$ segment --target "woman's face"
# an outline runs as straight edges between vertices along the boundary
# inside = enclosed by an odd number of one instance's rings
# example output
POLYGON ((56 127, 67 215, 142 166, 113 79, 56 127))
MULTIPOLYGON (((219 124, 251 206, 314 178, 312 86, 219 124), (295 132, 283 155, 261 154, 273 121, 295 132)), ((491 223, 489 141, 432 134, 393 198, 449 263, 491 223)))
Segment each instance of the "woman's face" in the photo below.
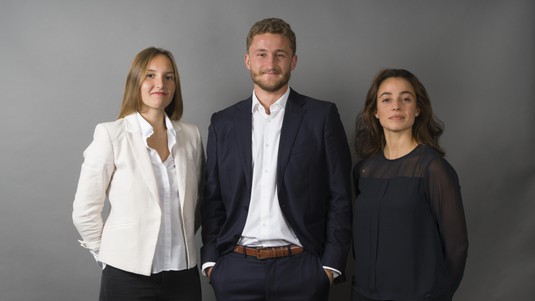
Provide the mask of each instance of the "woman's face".
POLYGON ((413 125, 416 117, 419 115, 419 108, 417 107, 416 94, 413 87, 410 82, 403 78, 397 77, 391 77, 383 81, 379 87, 377 95, 377 104, 375 116, 379 120, 384 131, 400 133, 408 131, 411 131, 413 125))
POLYGON ((154 57, 149 63, 146 74, 142 82, 141 87, 142 107, 140 112, 146 112, 150 110, 163 110, 170 104, 175 93, 176 86, 174 69, 171 60, 165 55, 160 54, 154 57))

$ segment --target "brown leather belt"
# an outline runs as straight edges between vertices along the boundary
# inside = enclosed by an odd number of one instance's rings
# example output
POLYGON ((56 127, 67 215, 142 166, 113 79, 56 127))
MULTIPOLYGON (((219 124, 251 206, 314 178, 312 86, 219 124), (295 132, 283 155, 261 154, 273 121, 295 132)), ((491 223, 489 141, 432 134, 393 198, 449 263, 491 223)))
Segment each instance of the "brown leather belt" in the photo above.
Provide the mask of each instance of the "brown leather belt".
POLYGON ((278 247, 250 247, 238 245, 234 247, 233 251, 240 254, 245 254, 248 256, 252 256, 258 259, 267 259, 272 258, 285 257, 294 255, 302 253, 304 250, 303 248, 295 245, 291 245, 278 247))

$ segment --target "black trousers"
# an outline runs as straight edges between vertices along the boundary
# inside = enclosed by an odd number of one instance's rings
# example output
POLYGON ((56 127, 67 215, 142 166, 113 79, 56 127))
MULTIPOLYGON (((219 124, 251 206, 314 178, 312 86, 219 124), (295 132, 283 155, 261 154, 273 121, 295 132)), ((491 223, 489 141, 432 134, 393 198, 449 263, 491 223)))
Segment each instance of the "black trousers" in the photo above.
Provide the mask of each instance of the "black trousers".
POLYGON ((201 301, 201 290, 199 274, 197 266, 191 269, 179 271, 166 271, 148 276, 127 272, 108 265, 102 272, 100 295, 99 301, 164 301, 201 301))
POLYGON ((318 257, 312 255, 306 252, 291 256, 269 259, 261 259, 232 252, 221 257, 217 262, 212 271, 210 281, 218 301, 328 301, 330 282, 318 257))

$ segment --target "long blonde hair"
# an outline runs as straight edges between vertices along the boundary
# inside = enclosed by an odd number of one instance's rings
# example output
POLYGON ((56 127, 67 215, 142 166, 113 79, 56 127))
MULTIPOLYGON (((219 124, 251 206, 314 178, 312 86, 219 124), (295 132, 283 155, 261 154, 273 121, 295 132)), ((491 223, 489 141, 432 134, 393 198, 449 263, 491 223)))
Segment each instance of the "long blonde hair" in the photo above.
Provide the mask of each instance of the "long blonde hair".
POLYGON ((128 72, 121 109, 118 117, 119 119, 141 110, 142 103, 141 92, 141 84, 147 72, 148 66, 151 60, 158 55, 164 55, 169 58, 173 66, 176 86, 174 95, 170 104, 164 110, 171 120, 178 120, 181 118, 183 111, 183 105, 179 75, 178 70, 173 55, 168 51, 160 48, 150 47, 143 50, 137 54, 132 63, 128 72))

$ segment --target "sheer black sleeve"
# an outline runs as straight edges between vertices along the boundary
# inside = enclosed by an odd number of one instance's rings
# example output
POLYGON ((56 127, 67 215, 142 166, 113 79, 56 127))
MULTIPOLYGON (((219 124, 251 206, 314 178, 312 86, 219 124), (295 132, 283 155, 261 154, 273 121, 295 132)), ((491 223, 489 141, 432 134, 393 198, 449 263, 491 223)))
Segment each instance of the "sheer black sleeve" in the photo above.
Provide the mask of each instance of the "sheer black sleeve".
POLYGON ((428 198, 432 210, 437 222, 440 233, 442 246, 446 262, 453 279, 452 288, 452 292, 457 289, 463 276, 467 256, 468 244, 467 231, 460 186, 458 178, 456 173, 452 166, 443 158, 439 157, 431 162, 427 170, 426 183, 428 198))

